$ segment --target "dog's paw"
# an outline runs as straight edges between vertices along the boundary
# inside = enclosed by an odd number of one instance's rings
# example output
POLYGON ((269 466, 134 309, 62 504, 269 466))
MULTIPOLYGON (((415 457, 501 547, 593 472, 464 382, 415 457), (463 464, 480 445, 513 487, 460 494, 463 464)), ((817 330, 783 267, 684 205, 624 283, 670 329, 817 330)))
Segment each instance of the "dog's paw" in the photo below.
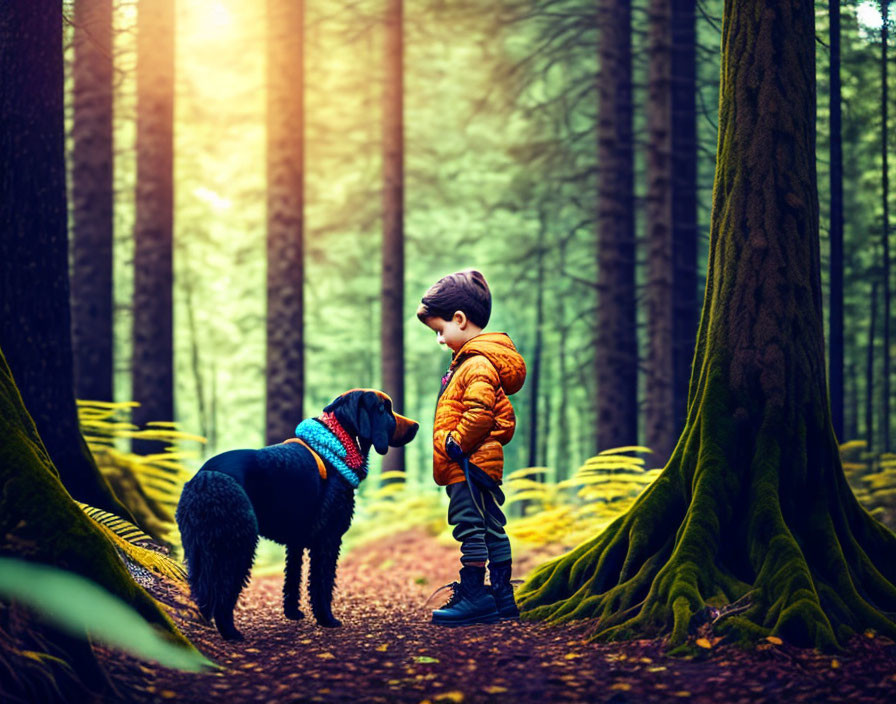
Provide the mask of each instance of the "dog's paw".
POLYGON ((305 618, 304 613, 299 609, 295 607, 284 609, 284 614, 287 619, 292 620, 301 620, 305 618))
POLYGON ((342 626, 342 622, 334 617, 331 616, 327 619, 318 619, 318 623, 321 627, 330 628, 337 628, 342 626))
POLYGON ((244 640, 244 636, 240 632, 235 629, 223 632, 221 632, 222 638, 227 641, 239 642, 244 640))

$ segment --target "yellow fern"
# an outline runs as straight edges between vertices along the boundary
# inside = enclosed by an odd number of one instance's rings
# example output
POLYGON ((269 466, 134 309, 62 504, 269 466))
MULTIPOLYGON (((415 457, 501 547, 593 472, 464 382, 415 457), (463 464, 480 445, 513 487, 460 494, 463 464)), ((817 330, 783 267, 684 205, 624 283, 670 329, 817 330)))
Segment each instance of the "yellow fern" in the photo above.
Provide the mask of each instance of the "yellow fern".
POLYGON ((115 515, 80 502, 76 502, 113 544, 122 553, 132 562, 178 582, 186 582, 186 571, 180 563, 161 553, 143 546, 139 543, 155 544, 151 537, 129 522, 115 515))

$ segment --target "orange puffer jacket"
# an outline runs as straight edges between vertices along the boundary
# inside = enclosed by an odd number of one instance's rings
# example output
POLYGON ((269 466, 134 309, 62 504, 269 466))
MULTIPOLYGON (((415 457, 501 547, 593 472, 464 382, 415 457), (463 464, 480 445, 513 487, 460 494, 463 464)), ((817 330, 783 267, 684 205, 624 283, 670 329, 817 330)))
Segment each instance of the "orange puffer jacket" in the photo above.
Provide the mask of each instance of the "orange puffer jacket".
POLYGON ((508 397, 522 389, 526 374, 525 362, 505 333, 483 333, 467 341, 455 354, 448 372, 449 380, 437 403, 434 426, 434 456, 433 471, 435 482, 443 486, 465 480, 462 467, 448 457, 444 447, 449 432, 473 464, 477 465, 496 481, 500 481, 503 474, 503 448, 512 438, 515 427, 515 415, 508 397))

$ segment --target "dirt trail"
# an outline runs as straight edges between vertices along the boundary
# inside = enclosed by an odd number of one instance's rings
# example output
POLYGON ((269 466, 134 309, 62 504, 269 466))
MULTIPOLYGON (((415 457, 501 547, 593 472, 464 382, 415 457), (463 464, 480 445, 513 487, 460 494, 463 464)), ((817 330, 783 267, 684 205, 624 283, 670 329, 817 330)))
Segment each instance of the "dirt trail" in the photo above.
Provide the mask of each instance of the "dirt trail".
MULTIPOLYGON (((116 653, 103 655, 123 700, 139 702, 431 702, 714 702, 880 702, 896 700, 896 645, 881 637, 856 637, 846 652, 833 656, 768 643, 749 653, 719 644, 695 660, 667 658, 659 641, 636 641, 618 644, 587 644, 583 625, 555 628, 539 624, 516 623, 448 629, 430 625, 428 612, 441 604, 422 605, 435 588, 456 578, 457 551, 418 531, 353 550, 340 561, 333 613, 344 622, 340 629, 321 629, 309 617, 297 623, 284 619, 280 607, 282 576, 256 578, 242 596, 235 622, 246 638, 240 643, 221 642, 216 631, 191 619, 189 609, 173 609, 173 615, 185 633, 223 669, 206 674, 180 673, 139 663, 116 653)), ((530 555, 519 560, 521 570, 531 567, 537 557, 530 555)), ((310 615, 306 596, 301 609, 310 615)))

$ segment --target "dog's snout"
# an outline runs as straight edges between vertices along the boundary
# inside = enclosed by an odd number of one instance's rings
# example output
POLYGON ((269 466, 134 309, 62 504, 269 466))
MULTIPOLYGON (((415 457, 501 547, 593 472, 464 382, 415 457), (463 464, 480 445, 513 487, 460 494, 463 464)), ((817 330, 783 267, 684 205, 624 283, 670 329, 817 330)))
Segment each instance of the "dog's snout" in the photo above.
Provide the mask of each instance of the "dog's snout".
POLYGON ((396 413, 393 413, 396 423, 395 429, 392 434, 390 445, 396 447, 405 445, 412 441, 416 434, 419 428, 419 423, 396 413))

